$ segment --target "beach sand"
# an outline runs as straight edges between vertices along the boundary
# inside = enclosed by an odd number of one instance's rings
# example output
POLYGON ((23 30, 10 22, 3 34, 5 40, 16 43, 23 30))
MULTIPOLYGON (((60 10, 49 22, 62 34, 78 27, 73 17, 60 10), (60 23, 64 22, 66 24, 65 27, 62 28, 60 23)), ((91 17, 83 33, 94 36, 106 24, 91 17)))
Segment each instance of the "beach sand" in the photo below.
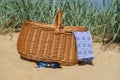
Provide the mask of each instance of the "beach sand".
POLYGON ((10 34, 4 35, 0 35, 0 80, 120 80, 120 52, 118 52, 118 46, 116 45, 112 46, 112 47, 107 49, 102 46, 101 43, 94 43, 93 46, 95 58, 93 61, 94 66, 88 65, 84 65, 66 66, 62 66, 62 69, 58 69, 44 68, 35 68, 36 66, 37 65, 33 62, 26 61, 21 59, 20 56, 17 51, 16 46, 17 40, 19 33, 14 33, 12 39, 11 38, 10 34), (114 46, 114 50, 113 48, 114 46))

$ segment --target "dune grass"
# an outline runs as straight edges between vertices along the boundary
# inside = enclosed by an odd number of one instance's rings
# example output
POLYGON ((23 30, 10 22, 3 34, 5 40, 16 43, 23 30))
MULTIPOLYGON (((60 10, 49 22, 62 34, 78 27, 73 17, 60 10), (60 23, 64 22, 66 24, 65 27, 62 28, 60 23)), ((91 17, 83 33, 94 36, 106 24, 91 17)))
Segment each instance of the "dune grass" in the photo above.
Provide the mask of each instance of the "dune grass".
MULTIPOLYGON (((57 10, 60 9, 63 11, 63 25, 85 26, 88 27, 92 34, 95 41, 99 41, 106 42, 106 41, 111 42, 120 42, 120 1, 118 0, 111 0, 109 3, 109 4, 103 0, 104 3, 103 8, 99 9, 93 6, 93 4, 84 0, 78 0, 77 2, 74 0, 35 0, 36 1, 30 0, 0 0, 0 34, 5 34, 7 33, 20 31, 22 23, 26 20, 30 20, 32 21, 43 22, 53 24, 55 15, 57 10)), ((97 4, 96 5, 97 7, 97 4)))

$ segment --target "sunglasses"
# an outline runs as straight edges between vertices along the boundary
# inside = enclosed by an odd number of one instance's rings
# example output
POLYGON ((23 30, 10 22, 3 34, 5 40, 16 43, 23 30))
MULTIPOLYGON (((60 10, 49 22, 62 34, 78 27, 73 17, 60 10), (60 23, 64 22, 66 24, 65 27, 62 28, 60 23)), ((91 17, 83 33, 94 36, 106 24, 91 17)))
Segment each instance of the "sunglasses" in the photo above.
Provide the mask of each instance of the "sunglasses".
POLYGON ((57 68, 61 68, 60 64, 56 62, 45 62, 41 61, 36 63, 38 68, 55 68, 53 69, 57 68))

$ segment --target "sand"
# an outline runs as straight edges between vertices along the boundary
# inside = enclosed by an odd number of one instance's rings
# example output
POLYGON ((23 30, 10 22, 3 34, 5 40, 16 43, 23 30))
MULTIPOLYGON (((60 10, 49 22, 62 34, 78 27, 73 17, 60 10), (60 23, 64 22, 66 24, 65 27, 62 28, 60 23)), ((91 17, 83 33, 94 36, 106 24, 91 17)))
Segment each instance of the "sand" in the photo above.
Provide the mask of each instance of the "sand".
POLYGON ((18 35, 20 33, 14 33, 11 41, 11 37, 9 34, 5 35, 0 35, 0 80, 120 80, 120 52, 118 52, 118 45, 112 46, 112 48, 107 48, 109 49, 103 48, 106 50, 104 51, 103 51, 101 43, 94 43, 93 47, 94 51, 95 58, 93 61, 94 66, 88 65, 84 65, 66 66, 62 66, 62 69, 58 69, 44 68, 35 68, 36 66, 37 65, 33 62, 26 61, 21 59, 20 56, 17 51, 16 46, 18 35), (114 50, 113 48, 114 46, 114 50))

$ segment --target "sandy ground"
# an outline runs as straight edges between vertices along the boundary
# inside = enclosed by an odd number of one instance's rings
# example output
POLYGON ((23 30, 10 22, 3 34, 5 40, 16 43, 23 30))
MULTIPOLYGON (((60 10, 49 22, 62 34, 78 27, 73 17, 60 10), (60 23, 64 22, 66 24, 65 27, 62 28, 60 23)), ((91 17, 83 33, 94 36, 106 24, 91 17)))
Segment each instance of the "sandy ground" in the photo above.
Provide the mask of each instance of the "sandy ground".
POLYGON ((111 46, 113 47, 105 50, 107 51, 103 51, 102 47, 100 43, 94 43, 94 47, 93 45, 95 58, 93 61, 94 66, 88 65, 82 65, 78 66, 78 65, 67 67, 69 66, 63 66, 62 69, 58 69, 44 68, 33 68, 37 66, 36 65, 34 62, 31 62, 23 60, 20 59, 20 55, 17 52, 16 48, 16 44, 19 32, 18 33, 13 34, 13 37, 11 41, 11 36, 9 35, 0 35, 0 80, 120 80, 120 52, 118 52, 118 48, 116 45, 114 49, 111 49, 115 46, 111 46))

